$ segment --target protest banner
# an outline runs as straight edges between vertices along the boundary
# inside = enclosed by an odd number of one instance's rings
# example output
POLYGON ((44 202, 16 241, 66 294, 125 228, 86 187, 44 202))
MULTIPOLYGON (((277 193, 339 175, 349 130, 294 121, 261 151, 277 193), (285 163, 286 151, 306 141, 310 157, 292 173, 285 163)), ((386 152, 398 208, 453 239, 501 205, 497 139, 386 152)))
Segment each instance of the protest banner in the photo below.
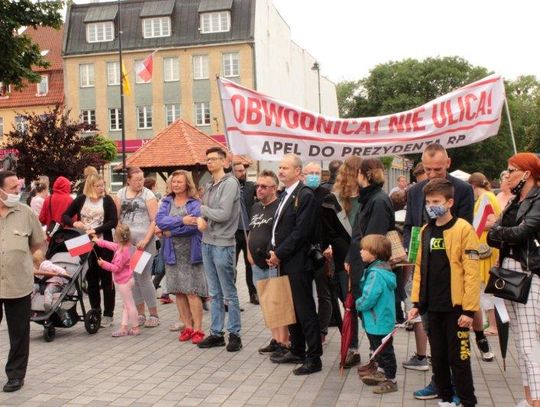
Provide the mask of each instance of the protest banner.
POLYGON ((229 148, 235 154, 247 155, 256 160, 279 161, 284 154, 295 153, 305 160, 323 160, 342 159, 350 154, 366 157, 421 153, 429 143, 438 143, 448 148, 460 147, 481 141, 497 134, 501 120, 501 114, 505 99, 503 78, 494 74, 486 78, 465 86, 416 108, 404 112, 375 117, 346 119, 329 117, 300 108, 249 89, 223 78, 218 78, 218 82, 229 148))

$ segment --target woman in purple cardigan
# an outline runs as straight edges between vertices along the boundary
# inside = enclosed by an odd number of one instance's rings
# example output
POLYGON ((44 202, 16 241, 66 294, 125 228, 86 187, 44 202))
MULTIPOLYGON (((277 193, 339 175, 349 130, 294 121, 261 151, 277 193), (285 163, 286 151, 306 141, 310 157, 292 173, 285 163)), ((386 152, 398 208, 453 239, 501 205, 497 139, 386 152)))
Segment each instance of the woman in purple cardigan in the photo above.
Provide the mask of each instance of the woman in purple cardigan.
POLYGON ((202 264, 201 243, 201 234, 197 228, 196 224, 187 224, 183 221, 187 218, 200 216, 200 202, 197 198, 197 191, 190 172, 178 170, 171 174, 171 194, 164 198, 156 218, 156 225, 163 234, 164 254, 168 293, 176 294, 176 302, 179 314, 179 319, 184 323, 184 328, 179 335, 179 341, 186 341, 191 340, 194 345, 203 340, 205 335, 202 329, 202 315, 203 311, 201 297, 207 297, 207 283, 202 264))

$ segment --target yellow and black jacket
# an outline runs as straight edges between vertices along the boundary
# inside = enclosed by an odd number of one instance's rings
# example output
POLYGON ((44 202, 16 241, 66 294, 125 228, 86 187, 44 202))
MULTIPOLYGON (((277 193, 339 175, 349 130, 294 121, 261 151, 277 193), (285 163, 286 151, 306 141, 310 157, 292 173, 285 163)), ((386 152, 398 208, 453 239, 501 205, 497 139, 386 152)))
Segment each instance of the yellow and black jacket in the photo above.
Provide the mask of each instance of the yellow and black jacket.
MULTIPOLYGON (((479 257, 478 252, 479 240, 472 226, 465 220, 458 218, 451 227, 443 232, 446 254, 449 260, 451 273, 451 300, 454 307, 458 306, 462 308, 464 313, 470 316, 480 308, 480 288, 479 257)), ((422 314, 427 310, 427 291, 428 260, 431 235, 429 223, 422 228, 421 237, 414 273, 411 300, 419 309, 422 314)))

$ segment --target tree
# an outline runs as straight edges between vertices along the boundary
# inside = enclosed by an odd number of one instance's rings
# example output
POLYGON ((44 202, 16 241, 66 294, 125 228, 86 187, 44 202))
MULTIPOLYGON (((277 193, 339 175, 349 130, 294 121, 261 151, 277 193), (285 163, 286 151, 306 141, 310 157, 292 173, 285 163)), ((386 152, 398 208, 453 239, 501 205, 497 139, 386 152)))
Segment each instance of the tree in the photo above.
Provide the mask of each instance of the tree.
POLYGON ((342 81, 336 85, 336 93, 340 117, 352 117, 350 116, 355 105, 355 98, 356 94, 359 90, 359 81, 342 81))
POLYGON ((83 149, 83 153, 96 154, 99 158, 105 162, 110 162, 116 157, 118 153, 116 145, 111 139, 104 137, 98 134, 95 139, 95 144, 90 147, 86 147, 83 149))
MULTIPOLYGON (((342 96, 341 100, 346 101, 347 117, 368 117, 400 112, 422 105, 457 88, 485 77, 490 73, 486 68, 472 65, 460 57, 445 57, 441 58, 428 58, 422 61, 411 59, 377 65, 370 73, 368 77, 359 81, 359 89, 343 86, 349 93, 342 96)), ((534 77, 525 77, 515 82, 507 83, 508 100, 519 150, 527 149, 535 151, 540 143, 539 129, 540 125, 540 95, 538 83, 534 77)), ((482 171, 490 178, 497 177, 506 164, 506 159, 513 154, 509 126, 503 111, 503 119, 498 135, 478 143, 464 147, 449 149, 449 154, 452 159, 452 168, 459 168, 468 172, 482 171)), ((408 158, 419 159, 419 155, 408 158)))
POLYGON ((42 56, 38 45, 25 35, 18 35, 21 27, 28 27, 49 26, 58 29, 62 23, 61 13, 63 5, 62 1, 52 1, 34 2, 30 0, 21 0, 17 1, 7 0, 0 0, 0 42, 2 46, 2 61, 0 65, 0 82, 13 85, 16 90, 24 86, 24 79, 34 82, 40 82, 40 74, 32 71, 32 67, 46 67, 50 65, 42 56))
POLYGON ((89 165, 99 167, 105 163, 100 154, 88 150, 96 146, 97 137, 95 133, 84 133, 88 130, 95 130, 95 126, 91 126, 87 124, 74 121, 69 117, 69 111, 59 105, 42 114, 26 114, 22 115, 26 121, 25 129, 18 129, 8 133, 7 138, 6 148, 18 150, 17 175, 25 178, 27 183, 41 175, 47 175, 52 179, 63 176, 74 182, 82 176, 84 168, 89 165))

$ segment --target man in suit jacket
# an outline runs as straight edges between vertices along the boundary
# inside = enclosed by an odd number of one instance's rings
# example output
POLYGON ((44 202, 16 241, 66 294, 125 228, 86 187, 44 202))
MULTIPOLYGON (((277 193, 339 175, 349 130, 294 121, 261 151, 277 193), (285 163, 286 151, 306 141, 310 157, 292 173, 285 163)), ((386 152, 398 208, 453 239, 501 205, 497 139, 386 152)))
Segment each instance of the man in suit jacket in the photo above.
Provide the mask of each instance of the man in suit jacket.
POLYGON ((276 211, 272 231, 270 256, 267 261, 270 267, 279 267, 280 273, 289 276, 297 322, 289 327, 291 339, 291 349, 284 353, 276 353, 271 356, 271 361, 275 363, 301 363, 303 364, 292 372, 296 375, 305 375, 317 372, 322 369, 321 357, 322 353, 322 348, 319 323, 312 291, 313 275, 313 267, 309 258, 310 243, 312 239, 315 207, 313 191, 301 182, 302 170, 302 163, 298 155, 290 154, 284 156, 279 167, 279 178, 286 188, 281 197, 281 201, 276 211))

